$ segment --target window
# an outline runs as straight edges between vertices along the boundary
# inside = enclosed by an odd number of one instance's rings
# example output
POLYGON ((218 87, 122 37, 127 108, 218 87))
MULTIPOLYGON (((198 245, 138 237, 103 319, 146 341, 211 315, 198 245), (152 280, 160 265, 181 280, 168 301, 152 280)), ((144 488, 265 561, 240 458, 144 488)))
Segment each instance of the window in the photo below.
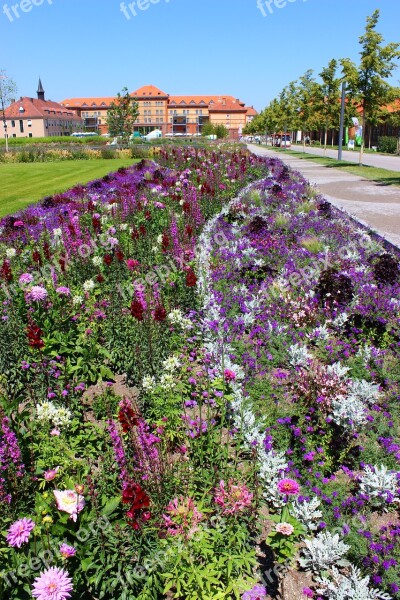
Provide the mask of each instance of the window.
POLYGON ((29 133, 29 138, 32 138, 33 136, 33 135, 30 131, 29 133))
POLYGON ((20 132, 23 133, 24 131, 24 124, 23 120, 21 120, 19 121, 20 127, 20 132))
POLYGON ((12 120, 11 123, 11 127, 13 127, 14 129, 15 125, 15 120, 12 120))
POLYGON ((11 135, 13 136, 11 137, 16 138, 17 137, 15 133, 11 135))

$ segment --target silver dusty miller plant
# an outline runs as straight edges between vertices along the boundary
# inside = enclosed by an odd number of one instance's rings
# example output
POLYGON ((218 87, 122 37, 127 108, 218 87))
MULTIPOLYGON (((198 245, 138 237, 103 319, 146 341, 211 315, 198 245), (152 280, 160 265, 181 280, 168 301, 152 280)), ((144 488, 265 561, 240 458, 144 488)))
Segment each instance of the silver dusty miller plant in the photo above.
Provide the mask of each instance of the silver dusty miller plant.
POLYGON ((299 521, 306 526, 307 530, 311 532, 317 529, 319 521, 322 517, 322 513, 319 509, 321 503, 319 499, 315 496, 309 501, 304 501, 300 503, 297 498, 293 503, 290 508, 290 513, 299 521))
POLYGON ((328 569, 334 565, 344 567, 349 565, 349 561, 343 558, 349 548, 340 538, 338 534, 333 535, 327 531, 321 532, 314 538, 305 540, 306 547, 303 550, 303 555, 299 560, 300 566, 307 570, 311 570, 318 573, 328 569))
POLYGON ((400 483, 397 477, 397 473, 389 471, 384 465, 372 467, 368 465, 364 469, 364 473, 360 478, 360 492, 369 496, 371 503, 375 506, 382 507, 393 502, 400 502, 398 491, 400 483))
POLYGON ((351 569, 349 577, 342 574, 334 567, 332 569, 332 580, 325 577, 318 578, 317 581, 321 588, 316 590, 318 594, 322 594, 330 600, 392 600, 389 595, 376 589, 369 587, 369 575, 363 578, 358 568, 351 564, 351 569))

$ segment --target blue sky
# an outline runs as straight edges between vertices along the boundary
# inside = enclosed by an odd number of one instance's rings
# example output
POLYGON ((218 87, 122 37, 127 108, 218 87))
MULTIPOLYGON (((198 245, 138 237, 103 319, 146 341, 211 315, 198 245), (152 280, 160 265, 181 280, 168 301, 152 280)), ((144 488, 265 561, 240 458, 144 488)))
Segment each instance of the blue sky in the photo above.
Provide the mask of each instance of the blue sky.
MULTIPOLYGON (((132 91, 150 82, 171 94, 229 94, 241 99, 259 110, 272 100, 289 81, 296 79, 311 67, 318 74, 331 58, 349 57, 358 61, 359 44, 358 39, 364 30, 366 16, 379 7, 382 15, 377 29, 384 35, 385 42, 399 41, 400 0, 258 0, 261 8, 257 8, 257 0, 157 0, 136 0, 130 9, 131 0, 125 0, 125 15, 118 0, 8 0, 7 4, 0 0, 0 69, 5 69, 18 85, 18 95, 35 95, 39 74, 46 92, 46 98, 59 101, 73 96, 113 96, 125 86, 132 91)), ((391 82, 400 86, 400 68, 391 82)))

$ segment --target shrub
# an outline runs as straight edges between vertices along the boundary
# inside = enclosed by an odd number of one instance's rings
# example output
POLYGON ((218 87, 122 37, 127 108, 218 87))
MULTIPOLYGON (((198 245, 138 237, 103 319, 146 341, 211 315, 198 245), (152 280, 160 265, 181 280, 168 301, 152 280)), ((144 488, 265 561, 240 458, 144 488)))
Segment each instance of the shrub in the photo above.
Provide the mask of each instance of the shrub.
POLYGON ((391 154, 395 154, 397 151, 397 138, 395 137, 387 136, 383 136, 378 138, 378 151, 387 153, 391 154))

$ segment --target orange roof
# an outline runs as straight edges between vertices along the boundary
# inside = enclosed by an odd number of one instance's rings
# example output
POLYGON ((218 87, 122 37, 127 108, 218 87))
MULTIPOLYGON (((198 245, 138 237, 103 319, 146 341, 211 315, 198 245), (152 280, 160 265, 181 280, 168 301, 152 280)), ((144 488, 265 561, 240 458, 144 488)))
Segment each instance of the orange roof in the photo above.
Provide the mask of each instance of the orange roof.
POLYGON ((208 105, 221 105, 225 106, 229 103, 236 105, 236 107, 244 107, 244 103, 230 95, 223 96, 209 95, 194 95, 178 96, 174 95, 170 97, 169 104, 177 105, 197 105, 201 106, 208 105))
POLYGON ((40 100, 35 98, 23 97, 11 104, 5 111, 5 115, 7 119, 22 118, 47 118, 52 116, 57 118, 64 117, 80 119, 73 110, 69 110, 60 104, 49 100, 40 100))
POLYGON ((169 94, 167 94, 155 86, 151 85, 145 85, 131 93, 130 95, 134 97, 150 97, 148 96, 155 97, 165 97, 165 98, 169 97, 169 94))
POLYGON ((71 98, 63 100, 60 104, 67 107, 80 107, 78 108, 87 107, 89 108, 93 107, 102 108, 109 107, 112 102, 117 99, 113 97, 84 97, 82 98, 71 98))
POLYGON ((247 116, 256 116, 258 114, 256 110, 252 106, 250 107, 245 107, 245 108, 247 112, 247 116))

